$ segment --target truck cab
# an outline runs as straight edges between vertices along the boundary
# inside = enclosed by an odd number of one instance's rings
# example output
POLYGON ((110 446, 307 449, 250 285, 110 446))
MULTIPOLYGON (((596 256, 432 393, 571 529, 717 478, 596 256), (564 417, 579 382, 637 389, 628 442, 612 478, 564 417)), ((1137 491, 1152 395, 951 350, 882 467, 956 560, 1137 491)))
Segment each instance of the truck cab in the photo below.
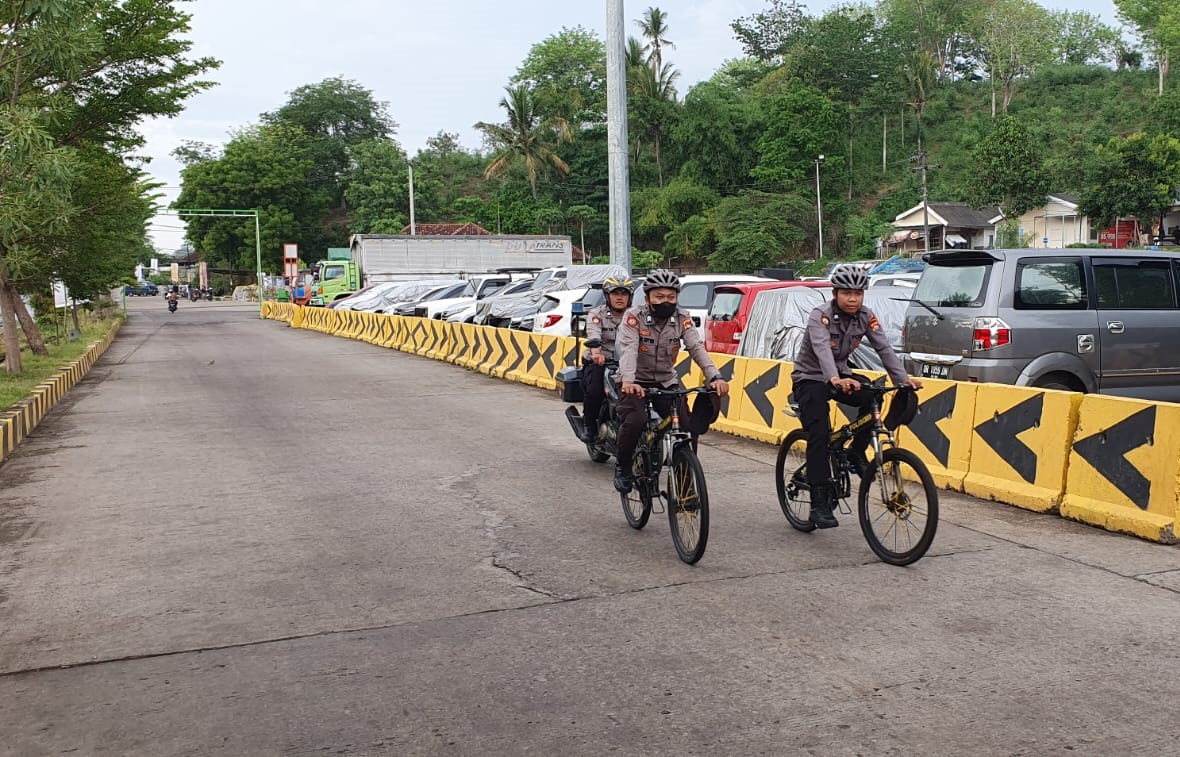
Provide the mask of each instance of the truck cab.
MULTIPOLYGON (((339 253, 330 248, 329 257, 316 263, 316 282, 313 294, 307 304, 314 306, 323 306, 338 299, 349 296, 359 290, 361 277, 359 267, 347 257, 336 257, 339 253)), ((347 253, 347 247, 342 252, 347 253)))

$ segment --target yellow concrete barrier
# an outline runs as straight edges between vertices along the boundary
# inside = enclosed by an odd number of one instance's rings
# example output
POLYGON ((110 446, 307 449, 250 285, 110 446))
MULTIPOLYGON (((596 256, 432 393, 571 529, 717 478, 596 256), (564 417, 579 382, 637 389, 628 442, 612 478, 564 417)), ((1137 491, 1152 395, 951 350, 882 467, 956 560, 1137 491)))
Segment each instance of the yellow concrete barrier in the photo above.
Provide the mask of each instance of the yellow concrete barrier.
POLYGON ((1059 513, 1064 517, 1166 543, 1177 542, 1178 493, 1180 489, 1180 405, 1087 394, 1081 401, 1076 429, 1069 457, 1065 494, 1059 513))
POLYGON ((992 499, 1040 512, 1056 511, 1064 495, 1067 464, 1082 398, 1081 394, 982 383, 977 387, 973 425, 975 437, 972 443, 968 471, 963 483, 965 493, 986 499, 992 499))
POLYGON ((526 362, 526 373, 538 387, 548 390, 557 389, 556 372, 563 367, 562 362, 565 356, 562 349, 562 341, 558 336, 531 334, 528 346, 529 353, 526 362))
POLYGON ((780 361, 737 357, 736 361, 744 365, 740 370, 743 379, 740 385, 735 384, 731 386, 732 403, 736 403, 736 411, 732 410, 727 418, 725 431, 739 436, 777 445, 790 432, 801 427, 799 420, 786 414, 791 387, 790 375, 793 365, 780 361))
POLYGON ((969 468, 974 430, 973 424, 976 395, 979 384, 932 379, 925 379, 923 388, 918 394, 920 404, 913 423, 897 432, 898 444, 916 454, 928 467, 936 484, 941 487, 961 490, 969 468))

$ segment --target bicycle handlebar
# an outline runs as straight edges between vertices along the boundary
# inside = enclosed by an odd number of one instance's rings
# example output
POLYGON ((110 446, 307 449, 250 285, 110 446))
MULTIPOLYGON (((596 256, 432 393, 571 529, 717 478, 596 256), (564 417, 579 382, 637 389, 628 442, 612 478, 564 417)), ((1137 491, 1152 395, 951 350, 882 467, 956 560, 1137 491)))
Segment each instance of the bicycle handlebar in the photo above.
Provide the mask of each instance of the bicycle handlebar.
POLYGON ((696 393, 703 394, 710 394, 715 393, 715 389, 711 386, 703 386, 689 389, 681 388, 669 389, 655 388, 645 389, 645 395, 650 396, 685 396, 696 393))

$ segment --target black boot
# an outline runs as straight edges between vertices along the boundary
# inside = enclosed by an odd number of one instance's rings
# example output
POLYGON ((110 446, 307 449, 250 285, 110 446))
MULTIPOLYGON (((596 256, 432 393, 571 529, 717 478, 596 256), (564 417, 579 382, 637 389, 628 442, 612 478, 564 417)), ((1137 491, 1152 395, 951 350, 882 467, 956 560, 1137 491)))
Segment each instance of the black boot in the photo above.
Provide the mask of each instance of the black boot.
POLYGON ((810 520, 818 529, 836 528, 839 524, 833 514, 833 490, 829 484, 811 485, 811 497, 810 520))
POLYGON ((616 462, 614 474, 614 486, 618 492, 625 494, 631 492, 633 485, 633 480, 629 470, 630 464, 625 468, 620 463, 616 462))

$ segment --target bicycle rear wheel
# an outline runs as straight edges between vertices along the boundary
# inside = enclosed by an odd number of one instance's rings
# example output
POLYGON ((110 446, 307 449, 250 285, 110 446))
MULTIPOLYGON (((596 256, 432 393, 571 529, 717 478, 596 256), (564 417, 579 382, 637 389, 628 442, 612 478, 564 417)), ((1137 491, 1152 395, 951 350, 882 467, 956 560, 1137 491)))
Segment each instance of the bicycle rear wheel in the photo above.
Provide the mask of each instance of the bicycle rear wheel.
POLYGON ((674 448, 668 472, 666 496, 668 514, 674 546, 680 559, 685 563, 693 564, 703 557, 707 543, 709 521, 708 498, 704 474, 698 459, 688 443, 681 443, 674 448))
POLYGON ((792 526, 800 531, 809 532, 814 530, 815 526, 810 519, 810 489, 806 480, 806 459, 807 437, 803 431, 797 430, 788 435, 780 445, 776 466, 776 485, 779 503, 785 517, 792 526))
POLYGON ((632 528, 641 529, 647 524, 652 508, 652 483, 648 477, 649 466, 648 462, 649 452, 643 448, 635 450, 632 467, 633 485, 631 492, 620 494, 624 514, 628 523, 632 528))
POLYGON ((880 459, 875 459, 862 479, 859 493, 858 516, 863 533, 872 551, 884 562, 895 565, 908 565, 920 559, 931 546, 938 525, 938 493, 927 467, 916 455, 904 449, 890 448, 883 451, 880 459))

